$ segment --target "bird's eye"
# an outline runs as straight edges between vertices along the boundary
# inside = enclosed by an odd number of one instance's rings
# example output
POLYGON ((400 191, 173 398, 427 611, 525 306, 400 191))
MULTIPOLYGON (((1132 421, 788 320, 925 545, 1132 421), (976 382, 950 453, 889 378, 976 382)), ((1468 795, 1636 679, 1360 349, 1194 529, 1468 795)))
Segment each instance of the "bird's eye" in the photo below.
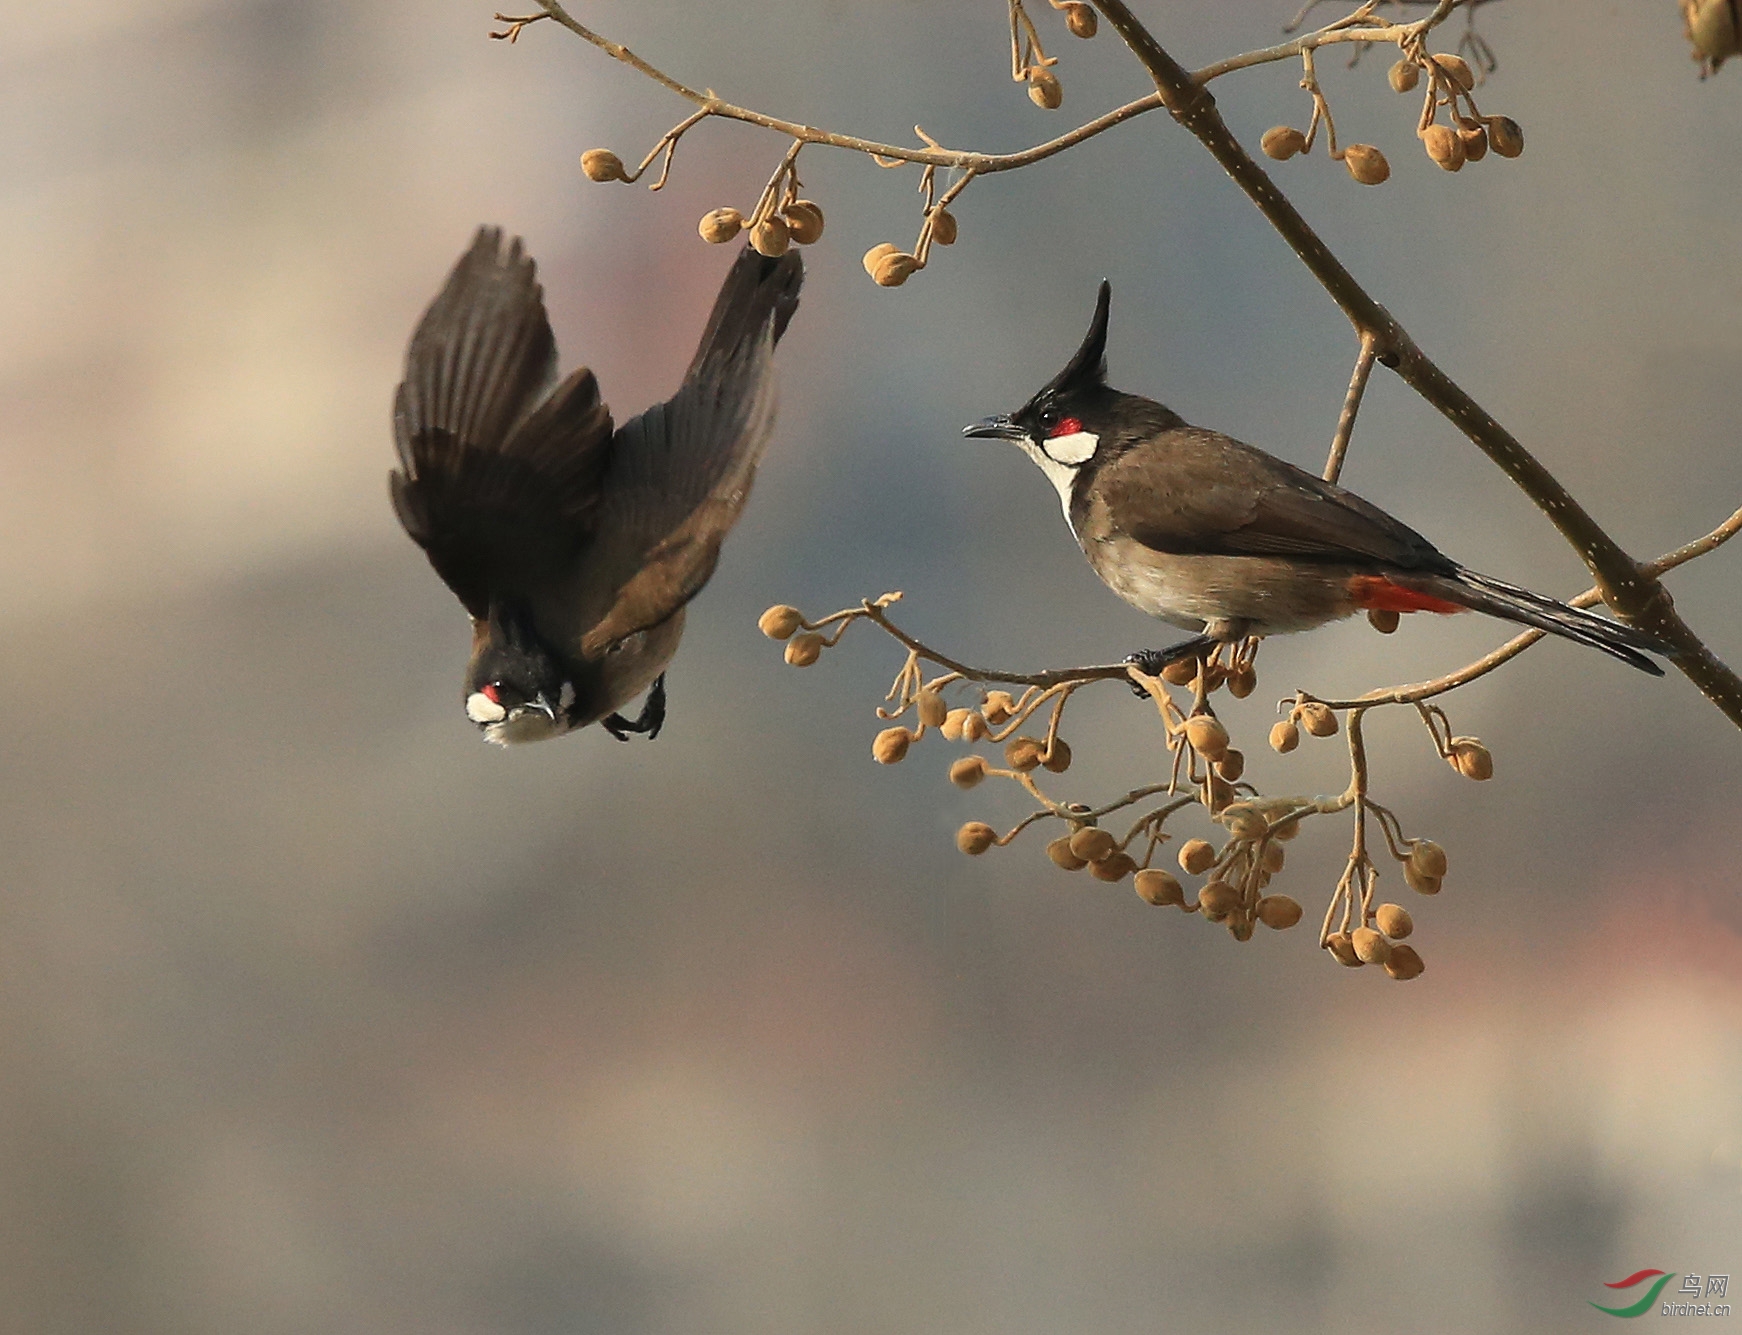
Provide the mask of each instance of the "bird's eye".
POLYGON ((1040 426, 1049 431, 1058 422, 1058 412, 1049 408, 1041 411, 1038 418, 1040 426))

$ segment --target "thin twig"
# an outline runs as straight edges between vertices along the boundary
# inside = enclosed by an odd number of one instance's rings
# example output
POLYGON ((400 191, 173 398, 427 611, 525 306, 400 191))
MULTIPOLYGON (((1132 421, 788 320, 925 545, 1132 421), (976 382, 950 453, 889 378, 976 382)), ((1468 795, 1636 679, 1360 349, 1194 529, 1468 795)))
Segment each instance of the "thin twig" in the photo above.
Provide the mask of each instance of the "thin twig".
POLYGON ((1370 332, 1364 332, 1361 337, 1360 347, 1323 475, 1325 481, 1336 483, 1340 476, 1356 419, 1376 357, 1377 342, 1370 332))

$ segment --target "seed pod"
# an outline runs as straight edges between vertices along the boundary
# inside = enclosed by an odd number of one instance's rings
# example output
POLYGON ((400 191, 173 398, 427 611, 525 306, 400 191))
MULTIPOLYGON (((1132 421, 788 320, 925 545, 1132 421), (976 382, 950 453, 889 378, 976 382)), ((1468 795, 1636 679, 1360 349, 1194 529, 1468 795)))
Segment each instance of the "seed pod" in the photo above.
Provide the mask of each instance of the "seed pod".
POLYGON ((1280 161, 1286 160, 1305 151, 1307 146, 1306 136, 1299 130, 1288 125, 1278 125, 1266 131, 1261 139, 1261 149, 1267 157, 1280 161))
POLYGON ((1210 880, 1200 890, 1198 896, 1199 909, 1209 921, 1220 921, 1240 906, 1241 899, 1240 892, 1225 882, 1218 880, 1210 880))
POLYGON ((980 756, 974 755, 960 758, 953 762, 949 770, 949 779, 952 784, 965 790, 976 786, 986 778, 986 767, 984 761, 980 756))
POLYGON ((1055 737, 1050 752, 1042 754, 1041 765, 1051 773, 1062 773, 1068 770, 1072 761, 1071 749, 1063 739, 1055 737))
POLYGON ((954 244, 958 235, 957 221, 947 208, 937 208, 932 216, 932 239, 935 244, 947 246, 954 244))
POLYGON ((1216 850, 1205 840, 1193 837, 1182 844, 1178 852, 1178 860, 1183 870, 1190 874, 1196 875, 1208 870, 1216 861, 1216 850))
POLYGON ((1213 767, 1207 776, 1211 802, 1209 808, 1212 814, 1219 812, 1234 800, 1234 792, 1231 785, 1214 772, 1213 767))
POLYGON ((1354 180, 1361 184, 1370 186, 1381 184, 1389 178, 1390 172, 1389 164, 1383 153, 1375 146, 1364 144, 1352 144, 1347 147, 1344 153, 1345 166, 1354 180))
POLYGON ((918 692, 916 704, 917 716, 924 726, 940 729, 950 712, 942 696, 938 691, 927 688, 918 692))
POLYGON ((1442 887, 1440 878, 1426 875, 1419 870, 1412 861, 1406 861, 1403 868, 1404 881, 1410 888, 1423 895, 1436 895, 1442 887))
POLYGON ((758 620, 758 628, 767 637, 776 640, 787 640, 803 625, 803 616, 797 608, 787 605, 776 605, 767 609, 758 620))
POLYGON ((965 708, 957 708, 948 711, 943 722, 940 726, 940 732, 947 741, 956 742, 963 740, 964 728, 967 718, 973 712, 965 708))
POLYGON ((1322 738, 1337 734, 1339 724, 1335 712, 1321 702, 1309 701, 1299 707, 1299 713, 1302 724, 1311 735, 1322 738))
POLYGON ((1124 852, 1114 852, 1103 859, 1091 862, 1089 866, 1090 873, 1095 879, 1111 883, 1119 881, 1137 871, 1137 865, 1134 859, 1124 852))
POLYGON ((984 717, 976 711, 970 711, 962 729, 962 739, 971 742, 975 742, 985 739, 989 734, 990 729, 984 717))
POLYGON ((1269 742, 1273 749, 1281 754, 1287 754, 1298 747, 1300 740, 1300 731, 1297 725, 1291 721, 1283 720, 1276 723, 1270 731, 1269 742))
POLYGON ((1098 30, 1098 17, 1093 8, 1087 3, 1068 3, 1065 7, 1065 16, 1068 29, 1075 36, 1082 39, 1094 38, 1098 30))
POLYGON ((1004 754, 1008 767, 1022 773, 1030 772, 1039 766, 1044 748, 1044 743, 1037 739, 1027 736, 1019 736, 1010 740, 1006 745, 1004 754))
POLYGON ((1447 53, 1432 55, 1432 60, 1462 91, 1469 92, 1475 85, 1474 74, 1466 61, 1458 55, 1447 53))
POLYGON ((1409 853, 1409 861, 1422 875, 1438 879, 1447 873, 1448 863, 1444 849, 1432 840, 1417 840, 1409 853))
POLYGON ((1113 835, 1097 827, 1090 826, 1075 831, 1069 838, 1070 852, 1089 863, 1109 857, 1116 849, 1116 841, 1113 835))
POLYGON ((1048 69, 1036 67, 1030 69, 1028 76, 1030 83, 1028 93, 1031 101, 1047 110, 1057 109, 1062 103, 1062 86, 1056 76, 1048 69))
POLYGON ((788 250, 790 243, 790 230, 785 220, 777 215, 769 215, 751 229, 751 245, 758 253, 771 258, 777 258, 788 250))
POLYGON ((1419 82, 1420 70, 1412 61, 1400 59, 1388 69, 1388 81, 1394 92, 1407 93, 1414 90, 1419 82))
POLYGON ((1373 628, 1380 633, 1388 635, 1393 633, 1397 630, 1400 623, 1400 614, 1395 611, 1380 609, 1372 609, 1367 612, 1367 618, 1373 628))
POLYGON ((1193 749, 1212 761, 1221 757, 1229 747, 1229 735, 1219 720, 1208 714, 1200 714, 1187 719, 1185 727, 1186 737, 1193 749))
POLYGON ((1385 969, 1389 976, 1400 981, 1407 981, 1420 976, 1426 966, 1414 948, 1405 944, 1397 944, 1392 947, 1390 955, 1385 964, 1385 969))
POLYGON ((872 277, 878 285, 888 287, 899 287, 920 267, 917 257, 903 252, 896 252, 885 256, 877 265, 872 277))
POLYGON ((868 276, 874 277, 878 266, 884 258, 899 252, 899 248, 891 243, 881 243, 866 252, 862 259, 862 264, 868 276))
POLYGON ((1178 879, 1165 870, 1150 868, 1136 872, 1134 888, 1139 897, 1153 906, 1184 905, 1184 891, 1178 879))
POLYGON ((1701 77, 1720 68, 1725 59, 1740 52, 1736 8, 1725 0, 1682 0, 1681 6, 1686 36, 1695 48, 1695 59, 1701 62, 1701 77))
POLYGON ((1270 832, 1272 840, 1287 841, 1292 840, 1297 837, 1301 829, 1301 819, 1297 816, 1295 819, 1282 823, 1273 825, 1270 832))
POLYGON ((698 226, 699 233, 703 240, 711 244, 719 244, 729 241, 739 233, 744 223, 743 217, 736 208, 724 207, 713 210, 702 217, 698 226))
POLYGON ((1407 910, 1394 903, 1384 903, 1379 906, 1375 913, 1376 924, 1379 929, 1395 942, 1408 937, 1413 930, 1413 919, 1407 910))
POLYGON ((1516 121, 1509 117, 1498 116, 1489 118, 1487 123, 1491 148, 1498 155, 1508 159, 1518 157, 1524 151, 1524 138, 1522 130, 1516 121))
POLYGON ((628 181, 628 174, 623 163, 613 151, 596 148, 585 151, 581 158, 582 171, 590 180, 601 183, 616 180, 628 181))
POLYGON ((1001 690, 994 690, 987 693, 981 709, 987 721, 995 726, 1006 722, 1014 713, 1014 699, 1008 692, 1001 690))
POLYGON ((1347 933, 1337 932, 1326 939, 1325 947, 1341 963, 1349 967, 1360 967, 1363 962, 1356 953, 1351 936, 1347 933))
POLYGON ((1215 764, 1216 771, 1220 777, 1232 783, 1240 779, 1244 771, 1244 756, 1240 750, 1229 748, 1215 764))
POLYGON ((1243 699, 1249 697, 1257 686, 1257 673, 1249 664, 1238 668, 1229 675, 1227 682, 1229 692, 1235 699, 1243 699))
POLYGON ((904 759, 914 735, 906 727, 892 727, 879 732, 874 739, 872 749, 873 758, 880 764, 895 764, 904 759))
POLYGON ((1226 681, 1228 677, 1228 671, 1224 666, 1218 663, 1208 663, 1204 669, 1205 692, 1212 692, 1220 688, 1226 681))
POLYGON ((782 209, 782 214, 787 224, 792 242, 802 245, 814 244, 823 235, 825 224, 823 212, 817 204, 808 200, 795 200, 782 209))
POLYGON ((788 642, 784 653, 785 661, 790 665, 797 667, 807 667, 817 662, 825 645, 823 635, 808 632, 793 636, 788 642))
POLYGON ((1248 941, 1253 937, 1254 927, 1252 918, 1244 912, 1236 911, 1228 916, 1226 924, 1231 935, 1238 941, 1243 942, 1248 941))
POLYGON ((971 855, 982 854, 995 844, 997 838, 996 831, 990 826, 982 822, 968 822, 959 829, 957 836, 957 846, 961 852, 971 855))
POLYGON ((1455 131, 1444 125, 1434 124, 1421 131, 1421 137, 1427 154, 1435 163, 1447 171, 1456 172, 1462 169, 1465 159, 1462 141, 1455 131))
POLYGON ((1285 930, 1299 924, 1303 911, 1301 905, 1287 895, 1273 895, 1260 899, 1256 908, 1256 917, 1266 926, 1274 930, 1285 930))
POLYGON ((1356 929, 1352 935, 1352 944, 1357 955, 1364 963, 1384 964, 1391 954, 1392 946, 1383 934, 1371 928, 1361 927, 1356 929))
POLYGON ((1060 836, 1049 843, 1046 847, 1047 855, 1056 866, 1068 871, 1077 871, 1089 865, 1089 860, 1078 856, 1071 848, 1071 836, 1060 836))
POLYGON ((1479 740, 1473 737, 1453 737, 1449 745, 1449 760, 1465 777, 1477 781, 1484 781, 1492 777, 1493 763, 1491 754, 1479 740))
POLYGON ((1285 861, 1285 851, 1278 842, 1270 841, 1264 844, 1260 859, 1260 865, 1265 872, 1273 875, 1281 871, 1285 861))
POLYGON ((1487 154, 1489 147, 1488 135, 1485 129, 1480 125, 1460 127, 1458 132, 1463 145, 1466 161, 1474 163, 1481 160, 1487 154))
POLYGON ((1268 831, 1268 823, 1263 815, 1247 803, 1236 803, 1225 808, 1218 817, 1235 838, 1253 840, 1260 838, 1268 831))

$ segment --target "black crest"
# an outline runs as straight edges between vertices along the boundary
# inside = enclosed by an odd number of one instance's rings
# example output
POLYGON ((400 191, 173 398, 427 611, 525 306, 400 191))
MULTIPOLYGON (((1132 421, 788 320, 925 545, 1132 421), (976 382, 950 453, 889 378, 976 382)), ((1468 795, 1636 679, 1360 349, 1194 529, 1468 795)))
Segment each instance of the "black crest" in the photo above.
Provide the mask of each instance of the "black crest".
POLYGON ((1106 350, 1111 292, 1110 283, 1103 279, 1099 288, 1096 308, 1088 331, 1080 347, 1065 368, 1036 395, 1033 402, 1037 404, 1055 397, 1079 394, 1106 384, 1106 350))

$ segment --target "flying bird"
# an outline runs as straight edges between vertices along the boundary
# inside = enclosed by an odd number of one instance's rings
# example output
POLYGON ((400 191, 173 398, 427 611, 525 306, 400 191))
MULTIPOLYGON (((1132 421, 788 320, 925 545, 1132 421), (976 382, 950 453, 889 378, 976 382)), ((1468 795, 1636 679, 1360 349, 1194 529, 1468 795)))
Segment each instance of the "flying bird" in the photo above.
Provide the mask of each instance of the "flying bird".
POLYGON ((1446 556, 1416 531, 1362 498, 1248 444, 1188 423, 1161 403, 1109 387, 1105 360, 1111 285, 1103 281, 1090 330, 1071 362, 1015 415, 990 417, 964 429, 964 435, 1013 441, 1038 465, 1059 493, 1068 524, 1098 577, 1128 603, 1200 638, 1161 653, 1170 656, 1220 642, 1306 630, 1360 611, 1454 613, 1472 609, 1592 646, 1654 676, 1664 671, 1641 651, 1664 654, 1667 647, 1651 635, 1468 569, 1446 556))
POLYGON ((803 265, 796 251, 772 260, 746 247, 727 274, 693 359, 675 396, 615 428, 592 371, 582 366, 554 386, 557 353, 533 262, 517 237, 504 249, 499 228, 481 228, 414 332, 393 408, 399 467, 389 477, 396 517, 470 614, 474 636, 464 689, 465 713, 489 741, 505 744, 546 739, 598 722, 622 741, 632 732, 657 736, 665 714, 664 674, 681 638, 685 607, 713 574, 722 541, 742 510, 774 419, 773 351, 797 306, 803 265), (645 690, 648 698, 633 721, 616 712, 645 690))

